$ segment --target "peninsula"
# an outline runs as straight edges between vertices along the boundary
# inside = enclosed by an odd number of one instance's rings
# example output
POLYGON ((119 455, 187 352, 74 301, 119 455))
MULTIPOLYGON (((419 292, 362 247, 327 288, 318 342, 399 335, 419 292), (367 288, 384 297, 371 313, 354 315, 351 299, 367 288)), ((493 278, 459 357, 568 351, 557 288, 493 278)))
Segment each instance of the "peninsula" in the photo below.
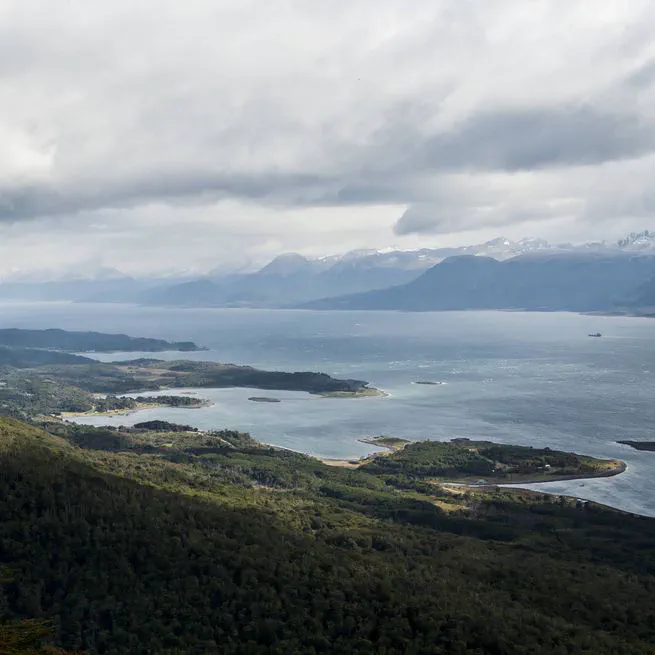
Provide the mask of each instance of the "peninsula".
POLYGON ((51 329, 39 330, 9 328, 0 330, 0 346, 5 346, 11 348, 31 348, 69 352, 153 352, 176 351, 186 352, 207 350, 190 341, 178 342, 171 342, 160 339, 127 336, 123 334, 113 334, 94 332, 68 331, 60 329, 51 329))
POLYGON ((455 483, 482 487, 498 485, 529 484, 565 480, 614 476, 627 470, 625 462, 613 459, 606 460, 561 451, 463 439, 455 439, 449 442, 431 441, 411 442, 393 437, 382 436, 359 440, 365 443, 385 448, 389 452, 375 453, 359 460, 322 460, 325 464, 350 468, 357 468, 374 474, 388 476, 402 476, 408 479, 436 484, 455 483))
MULTIPOLYGON (((109 342, 99 338, 111 336, 97 333, 65 333, 65 339, 58 330, 52 339, 47 331, 29 331, 20 342, 52 346, 52 349, 8 345, 0 346, 0 412, 18 418, 29 418, 37 415, 101 413, 125 413, 151 406, 198 407, 206 402, 200 399, 173 394, 154 397, 129 398, 124 395, 183 388, 221 388, 238 387, 277 391, 299 391, 321 396, 352 398, 375 396, 384 394, 363 380, 334 378, 325 373, 306 371, 297 372, 267 371, 241 365, 179 359, 171 361, 149 358, 112 362, 103 362, 78 354, 74 354, 60 349, 75 343, 77 348, 83 344, 69 335, 86 335, 88 345, 109 347, 109 342)), ((121 341, 123 348, 131 343, 136 349, 146 345, 140 338, 124 337, 128 341, 121 341)), ((165 348, 188 343, 171 344, 157 340, 144 340, 156 342, 149 346, 165 348)), ((16 341, 16 334, 24 331, 5 331, 5 341, 16 341)))
POLYGON ((655 441, 639 441, 625 440, 623 441, 618 441, 617 443, 629 446, 637 450, 646 451, 655 451, 655 441))

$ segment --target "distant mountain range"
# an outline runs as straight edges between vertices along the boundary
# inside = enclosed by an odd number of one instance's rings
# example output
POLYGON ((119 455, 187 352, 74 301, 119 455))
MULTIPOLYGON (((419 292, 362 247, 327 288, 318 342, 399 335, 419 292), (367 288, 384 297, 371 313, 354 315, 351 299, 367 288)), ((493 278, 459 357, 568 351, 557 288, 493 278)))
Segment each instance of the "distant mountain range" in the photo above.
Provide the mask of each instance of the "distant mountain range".
MULTIPOLYGON (((405 251, 390 249, 380 251, 372 250, 352 251, 344 255, 310 259, 295 253, 281 255, 260 270, 253 273, 201 278, 176 284, 166 284, 141 294, 140 301, 145 304, 180 306, 262 306, 276 307, 296 305, 322 298, 382 289, 410 282, 432 267, 449 258, 457 256, 485 256, 501 261, 522 255, 538 253, 604 252, 627 251, 635 248, 642 235, 630 235, 622 246, 599 243, 576 246, 570 244, 552 245, 541 239, 525 239, 513 241, 501 237, 484 243, 470 246, 405 251)), ((650 243, 655 254, 655 232, 650 243)))
POLYGON ((32 281, 20 282, 11 281, 0 284, 0 299, 11 300, 44 301, 69 300, 79 302, 139 302, 140 294, 149 289, 164 283, 164 280, 137 279, 127 276, 121 276, 108 279, 68 279, 45 282, 32 281))
POLYGON ((626 298, 625 306, 646 309, 655 313, 655 277, 652 277, 637 287, 634 293, 626 298))
MULTIPOLYGON (((249 306, 270 307, 303 306, 307 303, 314 307, 333 306, 333 302, 313 302, 321 299, 378 291, 411 283, 435 266, 454 257, 490 258, 498 263, 520 257, 541 255, 547 259, 573 255, 597 258, 602 255, 613 264, 607 264, 611 269, 618 261, 613 257, 623 254, 655 255, 655 231, 629 235, 616 244, 594 243, 579 245, 565 244, 553 245, 541 239, 524 239, 517 241, 501 238, 472 246, 404 251, 391 249, 354 251, 338 256, 310 259, 294 253, 281 255, 257 272, 206 278, 174 284, 169 283, 142 293, 139 299, 143 304, 182 306, 249 306)), ((636 277, 628 276, 625 281, 628 288, 644 281, 636 272, 636 277)), ((597 305, 600 301, 596 298, 588 298, 588 304, 597 305)), ((619 280, 624 275, 616 270, 619 280)), ((625 287, 621 286, 618 292, 623 293, 625 287)), ((457 304, 450 300, 449 305, 457 304)))
POLYGON ((305 304, 305 308, 320 309, 437 311, 441 310, 490 309, 594 311, 646 308, 650 292, 655 290, 652 279, 655 275, 655 253, 650 254, 623 252, 595 252, 585 253, 572 252, 568 253, 540 253, 523 255, 503 261, 481 256, 463 256, 451 257, 436 265, 411 282, 385 289, 324 299, 305 304))
POLYGON ((392 308, 411 307, 417 309, 438 308, 499 307, 578 309, 641 307, 651 298, 648 285, 655 272, 650 270, 650 261, 655 259, 655 230, 631 234, 616 243, 551 244, 541 239, 510 240, 502 237, 471 246, 410 250, 359 250, 328 257, 310 258, 294 253, 281 255, 256 272, 224 273, 219 269, 202 277, 138 279, 121 275, 117 270, 104 271, 94 279, 69 279, 43 283, 15 282, 0 284, 0 299, 69 300, 80 302, 123 302, 165 306, 202 307, 235 307, 392 308))

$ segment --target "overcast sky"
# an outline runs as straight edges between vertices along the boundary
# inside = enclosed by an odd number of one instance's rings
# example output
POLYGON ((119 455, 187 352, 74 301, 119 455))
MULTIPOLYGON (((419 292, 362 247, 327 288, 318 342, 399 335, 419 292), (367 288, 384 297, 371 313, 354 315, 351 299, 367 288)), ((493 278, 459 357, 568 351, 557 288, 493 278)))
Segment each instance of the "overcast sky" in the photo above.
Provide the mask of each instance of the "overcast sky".
POLYGON ((540 236, 555 240, 615 239, 627 231, 655 227, 655 8, 649 0, 135 0, 0 0, 0 271, 116 267, 129 273, 238 266, 292 250, 315 256, 358 248, 437 246, 473 242, 497 236, 540 236))

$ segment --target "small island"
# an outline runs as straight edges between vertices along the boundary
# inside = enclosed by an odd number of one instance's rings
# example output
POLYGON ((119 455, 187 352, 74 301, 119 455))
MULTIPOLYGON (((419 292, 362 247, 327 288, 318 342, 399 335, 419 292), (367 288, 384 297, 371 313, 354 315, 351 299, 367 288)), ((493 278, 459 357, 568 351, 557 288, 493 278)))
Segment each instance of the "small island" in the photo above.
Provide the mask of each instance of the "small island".
POLYGON ((620 444, 629 446, 637 450, 644 451, 655 451, 655 441, 640 441, 625 440, 616 442, 620 444))

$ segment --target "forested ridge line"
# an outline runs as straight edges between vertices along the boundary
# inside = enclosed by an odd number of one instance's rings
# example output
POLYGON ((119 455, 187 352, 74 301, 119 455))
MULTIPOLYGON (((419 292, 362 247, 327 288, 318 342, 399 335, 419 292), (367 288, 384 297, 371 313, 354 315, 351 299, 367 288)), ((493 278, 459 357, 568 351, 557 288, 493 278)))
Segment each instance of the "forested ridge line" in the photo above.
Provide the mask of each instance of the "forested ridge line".
MULTIPOLYGON (((403 489, 367 472, 334 470, 306 457, 255 446, 221 447, 206 434, 178 433, 182 445, 150 454, 78 447, 64 434, 59 438, 13 420, 0 420, 0 563, 4 570, 0 606, 5 620, 55 620, 54 644, 73 652, 108 653, 454 653, 472 654, 581 653, 632 655, 654 653, 655 527, 653 520, 519 494, 474 494, 449 510, 439 507, 451 501, 415 488, 403 489)), ((133 439, 155 439, 146 434, 133 439)))

